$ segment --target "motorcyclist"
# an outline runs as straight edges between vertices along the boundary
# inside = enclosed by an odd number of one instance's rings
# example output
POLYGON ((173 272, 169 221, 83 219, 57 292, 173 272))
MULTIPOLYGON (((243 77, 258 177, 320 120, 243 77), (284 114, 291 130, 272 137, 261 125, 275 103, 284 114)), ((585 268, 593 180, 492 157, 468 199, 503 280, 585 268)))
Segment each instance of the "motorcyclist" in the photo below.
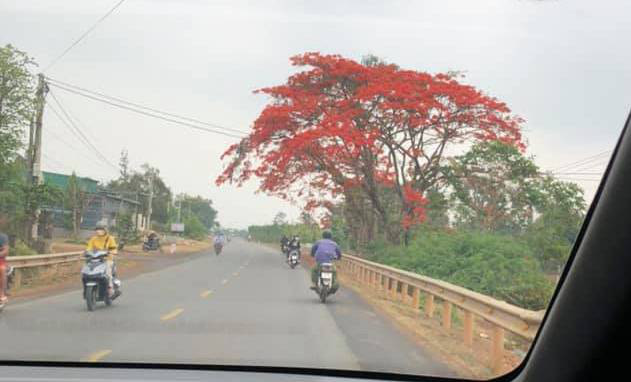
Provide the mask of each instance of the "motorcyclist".
MULTIPOLYGON (((337 243, 332 240, 332 234, 328 231, 324 231, 322 235, 323 238, 315 243, 314 244, 311 249, 311 256, 315 258, 317 265, 313 268, 311 276, 313 285, 311 288, 315 290, 317 283, 321 266, 324 263, 332 263, 332 261, 341 259, 341 251, 337 243)), ((331 293, 335 293, 339 287, 336 270, 333 266, 333 275, 331 293)))
POLYGON ((110 297, 114 297, 113 277, 112 272, 114 261, 114 257, 117 253, 117 245, 114 237, 109 235, 105 226, 100 224, 95 227, 95 234, 89 241, 86 248, 87 251, 107 251, 108 253, 106 260, 106 272, 108 279, 108 292, 110 297))
POLYGON ((155 231, 151 231, 148 235, 145 241, 145 245, 150 249, 157 249, 159 246, 159 238, 156 232, 155 231))
POLYGON ((8 299, 6 295, 6 291, 7 287, 6 283, 7 281, 7 263, 6 258, 8 257, 9 249, 9 243, 8 236, 0 231, 0 305, 5 304, 8 299))
POLYGON ((223 247, 225 243, 225 235, 221 232, 220 232, 215 236, 214 241, 214 245, 223 247))
POLYGON ((301 247, 300 243, 300 239, 298 235, 294 235, 287 245, 286 258, 289 259, 289 253, 294 250, 297 250, 299 255, 300 255, 300 251, 301 247))
POLYGON ((289 243, 289 240, 286 235, 283 235, 280 241, 281 247, 281 251, 284 253, 288 252, 286 250, 289 243))

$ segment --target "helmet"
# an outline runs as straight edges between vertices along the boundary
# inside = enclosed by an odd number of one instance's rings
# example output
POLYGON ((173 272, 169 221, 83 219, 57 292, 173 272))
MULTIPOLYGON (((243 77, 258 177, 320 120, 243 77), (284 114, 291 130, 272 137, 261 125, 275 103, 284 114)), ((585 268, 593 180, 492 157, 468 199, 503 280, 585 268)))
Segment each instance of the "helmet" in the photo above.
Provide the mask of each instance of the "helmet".
POLYGON ((322 237, 325 239, 331 239, 332 237, 332 235, 330 231, 325 231, 322 233, 322 237))

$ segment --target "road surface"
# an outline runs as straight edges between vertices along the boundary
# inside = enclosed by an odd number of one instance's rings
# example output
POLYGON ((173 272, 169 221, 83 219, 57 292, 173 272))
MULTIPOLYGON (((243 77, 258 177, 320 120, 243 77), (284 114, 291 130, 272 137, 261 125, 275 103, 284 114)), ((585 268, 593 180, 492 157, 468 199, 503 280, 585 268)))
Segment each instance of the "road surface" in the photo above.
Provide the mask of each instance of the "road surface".
POLYGON ((448 376, 454 374, 447 367, 432 359, 424 350, 393 327, 387 319, 376 312, 353 292, 342 288, 324 304, 320 303, 315 293, 309 289, 309 274, 304 268, 289 269, 278 252, 259 245, 236 239, 229 243, 220 256, 208 253, 154 272, 142 274, 123 283, 123 294, 110 308, 101 303, 94 312, 88 312, 79 290, 45 298, 9 305, 0 316, 0 360, 46 360, 73 361, 194 363, 231 365, 235 364, 346 369, 448 376))

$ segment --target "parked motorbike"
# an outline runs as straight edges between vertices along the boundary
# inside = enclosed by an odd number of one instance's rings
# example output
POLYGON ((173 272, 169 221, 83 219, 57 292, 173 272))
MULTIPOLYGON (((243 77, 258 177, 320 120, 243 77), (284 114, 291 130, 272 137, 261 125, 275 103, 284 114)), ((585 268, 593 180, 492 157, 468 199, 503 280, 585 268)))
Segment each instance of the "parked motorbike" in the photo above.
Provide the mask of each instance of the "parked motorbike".
POLYGON ((160 243, 158 238, 154 238, 156 239, 150 239, 143 242, 143 251, 147 252, 148 251, 159 250, 160 248, 160 243))
MULTIPOLYGON (((6 271, 6 273, 5 294, 7 294, 13 283, 14 272, 14 268, 12 266, 8 265, 6 271)), ((6 303, 4 303, 0 302, 0 312, 3 310, 6 305, 6 303)))
POLYGON ((289 266, 293 269, 299 264, 300 260, 300 253, 298 249, 294 249, 289 252, 288 259, 289 266))
POLYGON ((326 298, 337 291, 333 287, 333 263, 322 263, 320 266, 316 287, 315 285, 315 290, 319 297, 322 303, 326 303, 326 298))
POLYGON ((116 267, 114 263, 112 272, 114 292, 111 298, 108 292, 108 277, 106 271, 107 265, 106 263, 107 251, 86 251, 84 255, 85 259, 85 264, 81 270, 82 281, 84 290, 83 297, 86 301, 88 311, 93 311, 97 302, 104 302, 107 306, 111 305, 113 300, 120 296, 121 292, 121 283, 116 276, 116 267))

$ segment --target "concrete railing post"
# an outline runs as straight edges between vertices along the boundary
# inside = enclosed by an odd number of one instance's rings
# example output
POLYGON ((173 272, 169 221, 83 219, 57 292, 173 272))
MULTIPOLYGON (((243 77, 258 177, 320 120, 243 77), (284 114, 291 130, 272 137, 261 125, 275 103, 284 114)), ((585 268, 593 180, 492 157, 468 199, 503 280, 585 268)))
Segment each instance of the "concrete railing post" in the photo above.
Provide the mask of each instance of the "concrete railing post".
POLYGON ((434 309, 435 309, 434 302, 434 297, 431 293, 426 295, 425 306, 425 311, 428 317, 431 318, 433 317, 434 309))
POLYGON ((492 369, 495 374, 501 374, 503 367, 504 345, 505 330, 498 326, 494 326, 492 337, 492 342, 491 363, 492 369))
POLYGON ((420 302, 420 289, 416 287, 413 287, 413 292, 412 296, 411 303, 412 308, 416 311, 418 311, 420 302))
POLYGON ((473 343, 473 316, 472 312, 468 311, 464 311, 464 321, 463 325, 464 333, 463 332, 464 341, 465 345, 471 347, 473 343))
POLYGON ((19 289, 22 283, 22 272, 24 272, 20 269, 14 269, 13 283, 12 288, 19 289))
POLYGON ((443 306, 443 315, 442 319, 444 329, 450 329, 451 327, 452 317, 452 305, 450 302, 443 300, 442 304, 443 306))

